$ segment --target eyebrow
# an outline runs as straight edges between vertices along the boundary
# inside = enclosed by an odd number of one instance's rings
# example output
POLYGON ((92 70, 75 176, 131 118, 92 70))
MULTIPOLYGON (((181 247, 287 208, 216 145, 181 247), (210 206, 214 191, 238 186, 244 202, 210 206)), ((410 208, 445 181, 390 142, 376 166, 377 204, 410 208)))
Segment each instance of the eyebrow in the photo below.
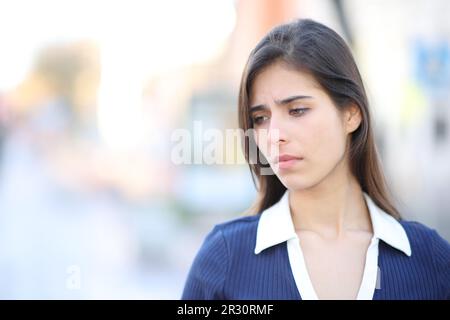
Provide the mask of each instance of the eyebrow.
MULTIPOLYGON (((296 96, 291 96, 283 99, 281 100, 275 100, 275 103, 279 105, 286 105, 294 101, 302 99, 311 99, 314 97, 310 96, 300 95, 294 95, 296 96)), ((267 105, 261 104, 262 105, 257 105, 250 107, 250 113, 252 113, 261 110, 267 109, 267 105)))

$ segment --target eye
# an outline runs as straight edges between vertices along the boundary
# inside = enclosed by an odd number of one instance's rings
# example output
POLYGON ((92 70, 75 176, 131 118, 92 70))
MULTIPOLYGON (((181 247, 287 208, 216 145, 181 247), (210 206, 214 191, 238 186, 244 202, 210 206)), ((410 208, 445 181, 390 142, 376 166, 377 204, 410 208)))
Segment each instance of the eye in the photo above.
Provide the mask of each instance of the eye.
POLYGON ((295 116, 300 116, 304 114, 308 109, 309 111, 309 108, 294 108, 289 110, 289 114, 295 116))
POLYGON ((256 116, 252 118, 253 124, 256 125, 260 125, 264 123, 268 118, 267 116, 256 116))

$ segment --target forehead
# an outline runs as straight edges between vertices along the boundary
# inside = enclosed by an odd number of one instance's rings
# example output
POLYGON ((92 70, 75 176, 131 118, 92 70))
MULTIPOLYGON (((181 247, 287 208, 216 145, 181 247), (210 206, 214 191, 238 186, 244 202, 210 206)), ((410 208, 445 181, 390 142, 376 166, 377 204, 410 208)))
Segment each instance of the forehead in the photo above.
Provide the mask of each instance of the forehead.
POLYGON ((267 102, 266 100, 272 101, 276 99, 281 99, 294 94, 317 96, 321 95, 322 91, 316 80, 308 73, 296 70, 281 63, 277 62, 263 69, 255 78, 252 85, 250 95, 250 104, 260 104, 267 102))

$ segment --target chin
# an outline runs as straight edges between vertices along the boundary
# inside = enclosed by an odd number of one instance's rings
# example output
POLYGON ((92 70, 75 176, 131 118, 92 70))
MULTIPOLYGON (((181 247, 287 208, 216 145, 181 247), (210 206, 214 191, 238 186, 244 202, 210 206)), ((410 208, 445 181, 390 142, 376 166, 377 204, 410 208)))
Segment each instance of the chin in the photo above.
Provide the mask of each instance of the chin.
POLYGON ((304 175, 296 174, 286 174, 284 175, 277 175, 277 176, 282 183, 287 189, 292 191, 297 190, 305 190, 310 188, 317 184, 316 183, 313 179, 304 175))

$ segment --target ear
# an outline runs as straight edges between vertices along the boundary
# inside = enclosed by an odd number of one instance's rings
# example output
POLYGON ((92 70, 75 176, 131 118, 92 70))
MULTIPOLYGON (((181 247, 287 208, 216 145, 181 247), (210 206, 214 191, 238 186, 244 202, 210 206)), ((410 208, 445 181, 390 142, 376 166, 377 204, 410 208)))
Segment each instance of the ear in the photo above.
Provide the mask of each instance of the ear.
POLYGON ((347 133, 351 133, 358 129, 361 123, 362 119, 361 111, 358 105, 352 103, 346 107, 344 113, 344 122, 345 128, 347 133))

